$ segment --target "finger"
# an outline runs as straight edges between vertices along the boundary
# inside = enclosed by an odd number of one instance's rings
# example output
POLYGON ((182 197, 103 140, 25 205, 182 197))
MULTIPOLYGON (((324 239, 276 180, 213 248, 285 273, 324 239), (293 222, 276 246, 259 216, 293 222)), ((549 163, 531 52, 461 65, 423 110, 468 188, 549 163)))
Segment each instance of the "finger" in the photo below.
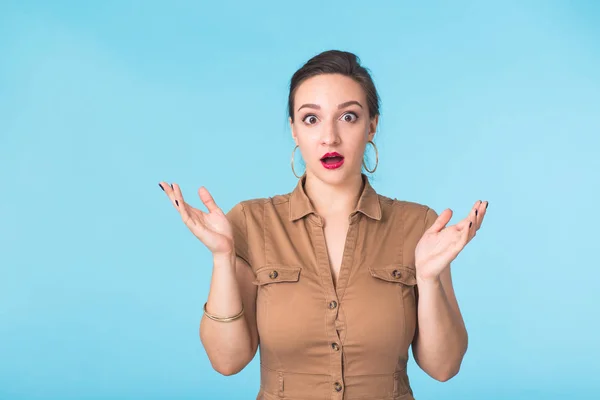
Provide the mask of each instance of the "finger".
POLYGON ((218 212, 222 211, 220 209, 215 202, 212 196, 206 188, 202 186, 202 187, 199 188, 198 193, 200 198, 203 203, 207 208, 209 212, 218 212))
POLYGON ((454 244, 456 252, 460 252, 468 242, 470 239, 470 233, 473 225, 471 220, 467 217, 451 227, 454 229, 454 238, 455 236, 454 244))
POLYGON ((452 210, 448 208, 443 211, 437 218, 427 231, 429 233, 434 232, 438 232, 445 227, 450 220, 453 214, 452 210))
POLYGON ((477 225, 480 215, 480 210, 481 200, 477 200, 471 210, 474 213, 475 217, 474 221, 472 222, 477 225))
POLYGON ((468 229, 467 242, 469 242, 476 234, 479 224, 478 226, 479 211, 478 206, 475 206, 471 211, 469 214, 468 218, 469 222, 468 229))
POLYGON ((466 217, 457 225, 461 225, 461 227, 468 224, 468 228, 471 229, 477 230, 479 226, 479 222, 481 214, 480 208, 481 204, 481 200, 477 200, 473 206, 466 217))
POLYGON ((462 237, 462 241, 463 245, 465 245, 472 239, 475 225, 472 220, 468 220, 468 225, 461 231, 462 237))
POLYGON ((479 229, 480 228, 487 211, 487 207, 489 203, 486 201, 481 201, 479 205, 478 212, 478 224, 477 229, 479 229))
POLYGON ((475 219, 475 213, 472 209, 468 216, 459 222, 455 225, 459 232, 460 237, 459 241, 462 247, 463 246, 470 241, 472 237, 472 233, 474 230, 474 224, 473 220, 475 219))
POLYGON ((464 233, 464 231, 469 231, 472 226, 474 213, 470 211, 469 215, 454 225, 454 227, 462 233, 464 233))
POLYGON ((178 207, 177 206, 175 202, 175 197, 173 188, 172 184, 168 184, 167 182, 160 182, 159 185, 161 188, 169 198, 171 200, 172 204, 176 209, 178 207))
POLYGON ((172 184, 173 189, 175 204, 185 224, 189 226, 195 224, 192 218, 188 209, 189 206, 184 201, 182 193, 178 184, 174 183, 172 184))

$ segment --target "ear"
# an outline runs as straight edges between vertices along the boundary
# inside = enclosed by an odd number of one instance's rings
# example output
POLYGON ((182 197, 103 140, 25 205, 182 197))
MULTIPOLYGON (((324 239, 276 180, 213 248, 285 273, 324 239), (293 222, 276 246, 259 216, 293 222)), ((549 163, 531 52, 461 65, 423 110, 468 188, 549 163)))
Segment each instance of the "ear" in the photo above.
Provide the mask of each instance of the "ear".
POLYGON ((369 125, 369 129, 368 140, 373 140, 375 134, 377 130, 379 115, 376 115, 375 117, 371 119, 369 125))
POLYGON ((298 145, 298 141, 293 128, 293 123, 291 117, 289 117, 288 120, 290 125, 290 129, 292 137, 296 145, 298 145))

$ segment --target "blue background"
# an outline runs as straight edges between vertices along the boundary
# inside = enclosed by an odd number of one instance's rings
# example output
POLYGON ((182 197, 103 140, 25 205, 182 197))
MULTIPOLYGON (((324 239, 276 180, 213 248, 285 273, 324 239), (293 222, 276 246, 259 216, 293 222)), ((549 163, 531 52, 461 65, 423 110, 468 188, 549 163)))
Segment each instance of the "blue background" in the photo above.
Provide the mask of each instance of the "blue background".
POLYGON ((439 212, 448 206, 455 211, 454 221, 464 217, 476 199, 490 200, 488 215, 478 235, 453 264, 455 288, 470 335, 470 346, 460 374, 447 383, 435 382, 410 361, 409 374, 417 399, 597 399, 600 349, 598 280, 600 155, 600 3, 592 1, 402 2, 397 1, 207 2, 132 1, 1 1, 0 13, 0 399, 254 399, 259 385, 258 357, 240 374, 226 378, 213 371, 198 339, 198 326, 211 275, 211 254, 188 232, 157 183, 161 180, 180 183, 188 200, 198 207, 197 187, 205 185, 225 211, 240 200, 289 192, 297 183, 288 164, 293 146, 286 120, 288 78, 311 56, 331 48, 354 51, 371 70, 383 101, 380 129, 376 137, 381 161, 371 183, 383 195, 427 204, 439 212))

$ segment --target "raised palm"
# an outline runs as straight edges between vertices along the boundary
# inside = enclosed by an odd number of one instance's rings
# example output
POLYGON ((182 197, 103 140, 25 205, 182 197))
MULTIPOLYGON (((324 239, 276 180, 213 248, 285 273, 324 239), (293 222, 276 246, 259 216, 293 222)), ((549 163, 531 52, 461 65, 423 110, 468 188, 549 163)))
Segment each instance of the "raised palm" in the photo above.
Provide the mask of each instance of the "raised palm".
POLYGON ((159 185, 163 189, 170 199, 173 205, 179 212, 184 223, 197 238, 214 254, 229 254, 233 252, 234 247, 232 229, 230 224, 226 216, 223 212, 216 204, 213 198, 206 188, 200 187, 198 191, 199 196, 202 202, 207 208, 209 212, 205 212, 193 207, 184 201, 182 193, 178 185, 174 183, 171 186, 164 182, 160 182, 159 185))
POLYGON ((434 223, 426 231, 418 243, 415 250, 415 259, 417 274, 421 279, 436 279, 441 273, 457 256, 469 242, 473 239, 480 228, 487 209, 487 202, 477 201, 468 216, 454 225, 446 226, 452 217, 453 212, 449 209, 444 210, 438 217, 434 223))

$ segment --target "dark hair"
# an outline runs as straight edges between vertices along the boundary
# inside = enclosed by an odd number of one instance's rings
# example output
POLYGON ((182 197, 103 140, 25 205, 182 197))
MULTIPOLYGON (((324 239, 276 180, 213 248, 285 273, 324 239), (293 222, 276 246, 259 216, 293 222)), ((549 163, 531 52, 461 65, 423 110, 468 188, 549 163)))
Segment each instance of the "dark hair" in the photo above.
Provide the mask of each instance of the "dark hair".
POLYGON ((288 115, 293 121, 294 117, 294 95, 299 85, 308 78, 323 74, 340 74, 351 78, 361 85, 366 94, 368 110, 370 118, 372 118, 379 114, 379 97, 373 81, 367 68, 361 66, 359 57, 352 53, 338 50, 330 50, 321 53, 313 57, 309 60, 299 69, 294 74, 291 79, 288 101, 288 115))

